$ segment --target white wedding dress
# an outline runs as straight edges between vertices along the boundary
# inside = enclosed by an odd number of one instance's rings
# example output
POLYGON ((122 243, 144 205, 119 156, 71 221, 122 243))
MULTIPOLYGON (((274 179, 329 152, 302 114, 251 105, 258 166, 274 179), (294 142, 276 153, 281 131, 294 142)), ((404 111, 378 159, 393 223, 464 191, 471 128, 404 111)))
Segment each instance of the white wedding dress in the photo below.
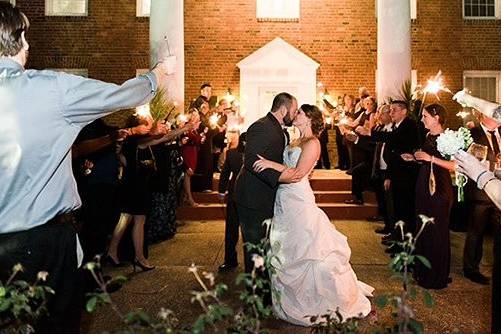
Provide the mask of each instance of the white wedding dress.
MULTIPOLYGON (((272 288, 279 292, 279 299, 273 294, 273 310, 278 317, 290 323, 305 326, 312 325, 308 316, 321 315, 338 310, 344 319, 357 316, 367 316, 371 310, 371 304, 367 296, 372 296, 373 288, 358 280, 350 264, 351 250, 347 242, 347 238, 336 229, 327 216, 316 204, 314 195, 307 175, 300 182, 280 185, 277 192, 270 232, 271 253, 279 258, 280 262, 274 261, 276 272, 271 278, 272 288)), ((301 154, 301 148, 287 146, 284 151, 284 164, 290 167, 295 167, 301 154)))

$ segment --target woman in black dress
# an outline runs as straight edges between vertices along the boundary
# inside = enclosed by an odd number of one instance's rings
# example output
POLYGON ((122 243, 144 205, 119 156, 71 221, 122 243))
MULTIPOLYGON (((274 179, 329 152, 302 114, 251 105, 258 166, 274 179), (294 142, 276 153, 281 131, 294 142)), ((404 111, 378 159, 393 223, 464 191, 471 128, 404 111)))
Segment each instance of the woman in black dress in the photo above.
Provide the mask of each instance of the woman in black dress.
MULTIPOLYGON (((423 256, 431 262, 431 270, 418 261, 414 271, 414 277, 419 285, 428 289, 444 289, 450 281, 449 275, 450 271, 450 250, 449 221, 451 209, 454 198, 450 172, 455 166, 454 162, 443 160, 441 155, 437 150, 436 138, 444 131, 446 112, 444 107, 438 104, 431 104, 424 108, 421 120, 428 131, 425 141, 420 150, 412 154, 402 154, 404 160, 416 160, 422 164, 420 168, 416 185, 416 215, 422 214, 434 218, 434 222, 425 226, 421 235, 417 241, 416 254, 423 256)), ((422 222, 418 218, 416 235, 422 226, 422 222)))
MULTIPOLYGON (((108 251, 107 258, 108 262, 117 267, 120 263, 118 255, 118 250, 120 242, 131 222, 133 222, 132 231, 132 237, 134 252, 132 260, 135 269, 136 265, 145 271, 156 268, 149 264, 145 256, 144 233, 144 226, 147 214, 150 207, 150 201, 149 180, 155 169, 155 160, 151 149, 139 149, 139 142, 144 135, 151 133, 152 125, 152 119, 147 117, 143 118, 137 117, 140 124, 130 129, 130 136, 125 142, 122 148, 122 152, 126 160, 120 193, 120 218, 114 230, 108 251)), ((122 259, 129 256, 125 255, 122 259)), ((129 249, 125 250, 129 253, 129 249)))

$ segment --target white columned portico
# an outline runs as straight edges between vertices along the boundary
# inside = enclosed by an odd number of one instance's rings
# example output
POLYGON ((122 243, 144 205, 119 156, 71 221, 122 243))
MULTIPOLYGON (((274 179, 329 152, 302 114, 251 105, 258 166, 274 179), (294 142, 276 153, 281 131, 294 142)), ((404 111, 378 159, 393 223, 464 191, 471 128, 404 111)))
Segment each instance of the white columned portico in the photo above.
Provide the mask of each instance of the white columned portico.
POLYGON ((154 66, 160 58, 167 56, 169 52, 176 57, 177 61, 175 74, 168 77, 167 87, 168 97, 176 102, 181 110, 184 109, 184 8, 184 0, 151 0, 150 21, 150 66, 154 66))
POLYGON ((402 85, 407 80, 411 80, 411 32, 410 1, 406 0, 378 0, 377 5, 377 76, 376 81, 377 99, 379 103, 386 101, 391 97, 395 98, 399 97, 402 85))

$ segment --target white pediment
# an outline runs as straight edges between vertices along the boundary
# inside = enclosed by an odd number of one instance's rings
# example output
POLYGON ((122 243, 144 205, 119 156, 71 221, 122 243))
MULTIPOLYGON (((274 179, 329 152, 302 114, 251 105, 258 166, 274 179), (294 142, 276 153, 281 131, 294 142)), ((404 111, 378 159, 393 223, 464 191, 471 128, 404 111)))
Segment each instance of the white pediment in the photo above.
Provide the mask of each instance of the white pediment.
POLYGON ((240 69, 240 107, 245 119, 245 129, 256 120, 264 115, 270 110, 273 98, 280 92, 288 92, 297 98, 299 105, 305 103, 316 104, 316 74, 319 64, 315 61, 282 39, 277 37, 236 64, 240 69))
POLYGON ((296 48, 279 37, 276 38, 251 54, 239 62, 237 65, 240 69, 265 68, 282 68, 285 66, 290 67, 294 67, 296 66, 316 70, 319 66, 319 64, 311 58, 300 51, 296 48))

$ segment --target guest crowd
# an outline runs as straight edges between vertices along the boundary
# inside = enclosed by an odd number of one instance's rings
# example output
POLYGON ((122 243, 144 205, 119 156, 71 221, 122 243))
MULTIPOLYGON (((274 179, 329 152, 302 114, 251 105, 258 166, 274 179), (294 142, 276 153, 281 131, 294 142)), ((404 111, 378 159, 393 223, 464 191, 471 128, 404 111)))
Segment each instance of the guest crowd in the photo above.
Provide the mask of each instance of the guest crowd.
MULTIPOLYGON (((128 262, 146 272, 156 267, 148 261, 148 245, 172 238, 176 232, 176 210, 179 204, 198 206, 192 192, 211 192, 214 172, 221 172, 219 195, 227 200, 225 259, 219 270, 224 271, 237 267, 236 248, 239 226, 232 194, 236 176, 241 167, 246 135, 240 133, 241 117, 237 105, 226 99, 214 100, 210 84, 205 83, 185 114, 174 118, 155 119, 140 112, 130 116, 126 126, 118 128, 108 125, 103 118, 114 111, 134 108, 148 103, 173 71, 175 60, 170 56, 149 72, 119 85, 48 71, 28 71, 24 69, 30 47, 24 36, 30 24, 25 15, 8 3, 0 2, 0 71, 2 75, 2 87, 9 91, 9 101, 2 101, 1 114, 13 129, 0 134, 0 276, 1 281, 16 262, 28 262, 23 278, 32 281, 39 270, 51 270, 48 283, 58 293, 49 303, 50 317, 40 324, 40 332, 70 332, 78 325, 79 281, 78 266, 99 254, 108 265, 120 266, 128 262)), ((376 193, 379 215, 370 219, 384 221, 382 243, 391 246, 386 251, 392 255, 400 250, 391 242, 401 238, 395 222, 405 221, 404 232, 414 233, 421 229, 420 213, 434 218, 434 223, 425 226, 415 251, 430 260, 431 268, 415 266, 413 273, 418 283, 425 288, 442 289, 450 283, 450 249, 449 228, 456 195, 450 172, 456 169, 456 163, 444 159, 437 149, 437 139, 446 127, 448 112, 439 104, 426 104, 419 113, 411 109, 406 101, 394 100, 388 104, 379 104, 364 87, 357 96, 345 95, 339 106, 331 112, 338 151, 338 168, 352 175, 352 197, 347 204, 364 204, 364 191, 371 189, 376 193)), ((478 284, 489 284, 489 278, 480 272, 484 235, 488 229, 500 227, 500 210, 473 181, 466 186, 467 233, 463 261, 464 276, 478 284)), ((499 164, 501 142, 499 124, 493 119, 479 114, 478 121, 470 128, 474 141, 487 147, 486 159, 492 172, 499 164)), ((325 130, 319 135, 323 152, 317 167, 331 169, 327 147, 328 134, 325 130)), ((89 279, 84 286, 93 290, 89 279)))

